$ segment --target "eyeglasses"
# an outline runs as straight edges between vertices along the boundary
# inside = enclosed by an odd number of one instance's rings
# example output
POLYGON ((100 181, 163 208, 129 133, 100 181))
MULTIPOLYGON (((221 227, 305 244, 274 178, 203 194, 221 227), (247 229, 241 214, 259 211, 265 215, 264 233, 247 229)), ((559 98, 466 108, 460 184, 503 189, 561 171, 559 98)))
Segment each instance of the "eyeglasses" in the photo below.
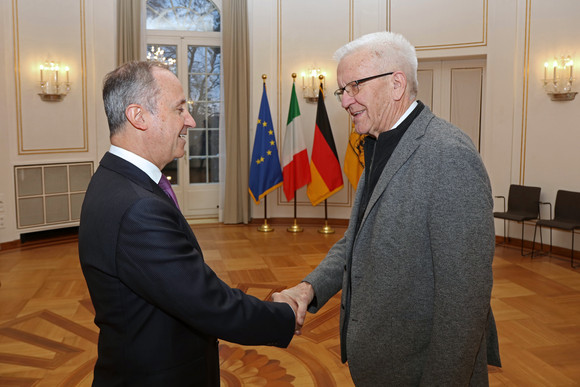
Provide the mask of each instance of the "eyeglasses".
POLYGON ((342 102, 342 96, 345 91, 349 96, 353 97, 359 93, 359 86, 360 84, 371 80, 377 78, 393 74, 393 72, 389 72, 381 74, 349 82, 343 87, 336 90, 334 94, 337 98, 339 102, 342 102))

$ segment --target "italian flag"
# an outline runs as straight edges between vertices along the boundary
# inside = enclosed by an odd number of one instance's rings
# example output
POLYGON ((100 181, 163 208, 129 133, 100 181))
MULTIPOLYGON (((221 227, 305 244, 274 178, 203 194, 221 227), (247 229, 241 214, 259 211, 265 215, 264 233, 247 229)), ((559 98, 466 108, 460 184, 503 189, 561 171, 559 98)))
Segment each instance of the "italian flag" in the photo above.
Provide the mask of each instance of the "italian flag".
POLYGON ((311 182, 311 178, 308 155, 306 144, 303 138, 299 107, 294 84, 293 83, 289 110, 286 130, 285 134, 282 151, 283 183, 283 188, 287 201, 291 201, 295 195, 295 191, 307 184, 311 182))

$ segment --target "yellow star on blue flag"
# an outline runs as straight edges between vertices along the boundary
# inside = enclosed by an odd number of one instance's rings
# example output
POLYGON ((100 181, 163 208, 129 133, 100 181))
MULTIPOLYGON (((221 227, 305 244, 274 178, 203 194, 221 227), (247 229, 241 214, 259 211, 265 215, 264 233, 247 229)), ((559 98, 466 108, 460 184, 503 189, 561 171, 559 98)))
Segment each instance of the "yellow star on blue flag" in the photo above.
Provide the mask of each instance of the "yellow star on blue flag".
POLYGON ((264 85, 256 131, 251 161, 249 183, 249 192, 256 204, 259 204, 260 199, 283 184, 283 177, 276 142, 273 123, 268 102, 265 83, 264 85))

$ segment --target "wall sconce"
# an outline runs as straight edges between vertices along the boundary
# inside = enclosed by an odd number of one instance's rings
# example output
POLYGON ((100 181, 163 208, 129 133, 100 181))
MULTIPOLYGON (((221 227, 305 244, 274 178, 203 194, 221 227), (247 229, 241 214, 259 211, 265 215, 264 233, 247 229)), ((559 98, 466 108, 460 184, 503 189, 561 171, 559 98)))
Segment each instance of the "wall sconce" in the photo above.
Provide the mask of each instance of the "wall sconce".
POLYGON ((570 56, 554 58, 554 61, 550 64, 549 62, 545 62, 544 67, 544 80, 543 78, 544 89, 553 101, 570 101, 575 99, 576 92, 572 91, 573 77, 573 61, 570 56), (548 78, 548 74, 552 75, 552 79, 548 78))
POLYGON ((40 65, 40 85, 41 91, 39 94, 41 100, 53 102, 63 100, 64 96, 66 96, 70 90, 69 67, 67 66, 62 67, 53 61, 46 61, 44 64, 40 65), (61 78, 63 72, 67 82, 60 81, 59 75, 61 78))
POLYGON ((310 103, 314 103, 318 102, 319 88, 321 82, 324 90, 325 90, 325 80, 326 74, 325 72, 321 72, 320 68, 313 68, 315 67, 309 69, 307 73, 303 72, 301 73, 302 81, 303 97, 310 103))

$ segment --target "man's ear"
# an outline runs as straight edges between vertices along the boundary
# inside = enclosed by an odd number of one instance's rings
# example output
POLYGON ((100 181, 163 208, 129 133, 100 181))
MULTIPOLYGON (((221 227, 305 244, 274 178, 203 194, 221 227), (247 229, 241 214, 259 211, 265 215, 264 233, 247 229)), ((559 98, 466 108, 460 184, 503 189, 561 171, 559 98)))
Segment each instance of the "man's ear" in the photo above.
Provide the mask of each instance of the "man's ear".
POLYGON ((396 100, 400 100, 403 96, 405 93, 406 88, 407 84, 407 81, 405 73, 401 71, 396 71, 393 75, 393 89, 394 99, 396 100))
POLYGON ((147 130, 147 125, 146 118, 144 114, 144 110, 141 105, 135 104, 131 104, 126 108, 125 113, 127 119, 131 124, 134 127, 140 130, 147 130))

